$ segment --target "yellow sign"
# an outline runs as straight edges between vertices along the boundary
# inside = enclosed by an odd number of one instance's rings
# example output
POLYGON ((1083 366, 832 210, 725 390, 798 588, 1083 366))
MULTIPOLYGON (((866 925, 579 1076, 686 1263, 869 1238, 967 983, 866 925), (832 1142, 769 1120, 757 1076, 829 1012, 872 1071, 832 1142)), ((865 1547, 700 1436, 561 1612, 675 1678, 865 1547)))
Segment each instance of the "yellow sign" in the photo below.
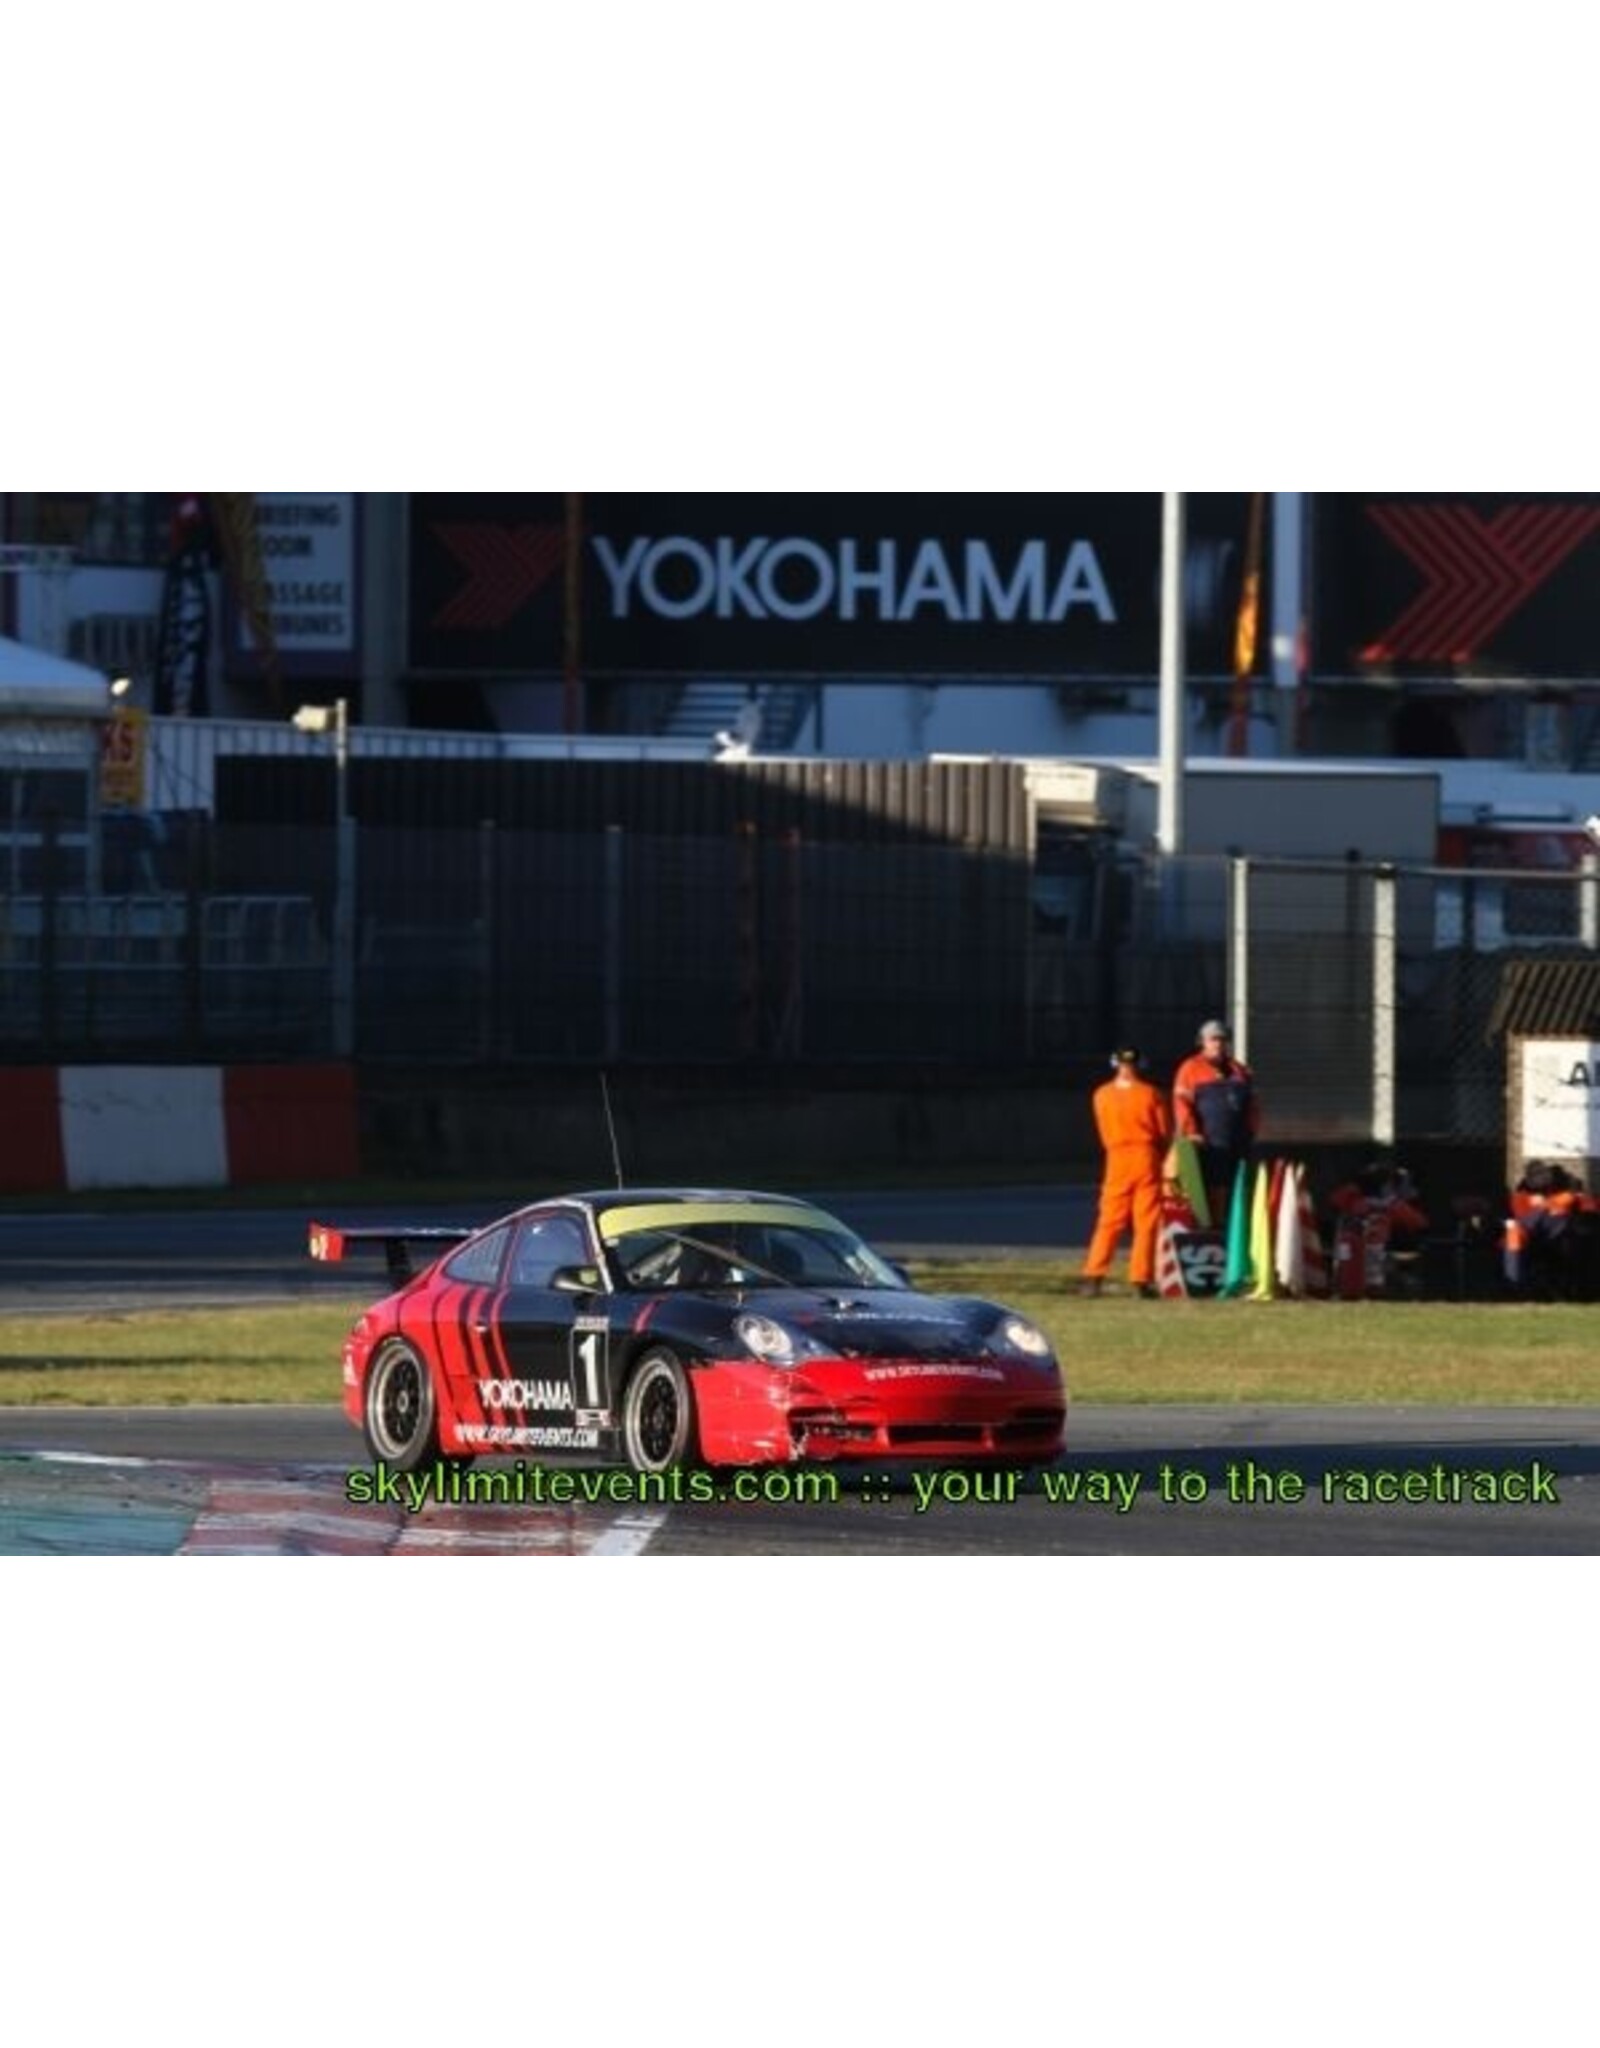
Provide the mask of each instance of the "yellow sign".
POLYGON ((107 808, 145 808, 145 798, 148 714, 138 709, 118 706, 103 727, 100 784, 101 804, 107 808))

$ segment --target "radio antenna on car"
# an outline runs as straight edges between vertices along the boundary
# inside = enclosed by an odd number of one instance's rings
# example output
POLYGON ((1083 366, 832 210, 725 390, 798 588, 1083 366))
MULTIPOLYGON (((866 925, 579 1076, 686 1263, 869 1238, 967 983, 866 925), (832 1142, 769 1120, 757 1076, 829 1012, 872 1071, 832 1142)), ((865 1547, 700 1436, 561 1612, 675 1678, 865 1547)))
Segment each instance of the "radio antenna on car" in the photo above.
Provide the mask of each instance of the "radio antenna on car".
POLYGON ((616 1174, 616 1184, 619 1189, 625 1185, 615 1122, 612 1110, 606 1073, 602 1068, 599 1074, 604 1110, 616 1174))

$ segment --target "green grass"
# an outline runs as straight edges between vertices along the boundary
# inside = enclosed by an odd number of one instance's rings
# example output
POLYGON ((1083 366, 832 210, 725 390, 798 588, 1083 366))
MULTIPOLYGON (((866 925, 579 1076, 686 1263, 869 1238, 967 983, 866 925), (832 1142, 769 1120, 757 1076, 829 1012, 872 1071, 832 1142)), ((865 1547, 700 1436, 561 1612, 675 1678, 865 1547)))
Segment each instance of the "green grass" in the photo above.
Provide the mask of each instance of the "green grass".
MULTIPOLYGON (((1012 1306, 1044 1327, 1065 1363, 1073 1400, 1095 1403, 1200 1402, 1367 1403, 1469 1405, 1589 1405, 1600 1402, 1600 1319, 1592 1305, 1146 1302, 1115 1294, 1093 1301, 1075 1297, 1077 1260, 922 1264, 913 1276, 937 1293, 977 1293, 1012 1306)), ((0 1404, 171 1405, 253 1402, 338 1402, 340 1346, 362 1303, 0 1318, 0 1404)))
POLYGON ((338 1402, 340 1391, 340 1348, 363 1303, 331 1304, 0 1318, 0 1405, 177 1406, 218 1403, 338 1402))
POLYGON ((980 1294, 1003 1301, 1040 1324, 1063 1359, 1073 1399, 1093 1402, 1370 1403, 1469 1405, 1586 1405, 1600 1402, 1600 1318, 1592 1304, 1150 1301, 1114 1294, 1090 1301, 1076 1298, 1078 1259, 1052 1264, 1005 1263, 929 1264, 916 1277, 934 1292, 980 1294))

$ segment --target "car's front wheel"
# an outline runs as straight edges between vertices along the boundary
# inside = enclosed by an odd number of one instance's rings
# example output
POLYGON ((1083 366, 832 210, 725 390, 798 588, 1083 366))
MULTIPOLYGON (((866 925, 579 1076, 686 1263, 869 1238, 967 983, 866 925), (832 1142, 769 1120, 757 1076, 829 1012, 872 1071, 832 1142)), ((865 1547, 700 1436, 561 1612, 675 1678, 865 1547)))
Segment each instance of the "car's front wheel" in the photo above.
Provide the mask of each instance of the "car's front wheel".
POLYGON ((433 1462, 439 1449, 436 1395, 430 1370, 414 1348, 402 1339, 392 1338, 382 1344, 367 1373, 364 1400, 364 1433, 372 1457, 398 1471, 411 1472, 433 1462))
POLYGON ((656 1348, 642 1357, 628 1382, 622 1410, 622 1444, 627 1463, 637 1472, 657 1472, 692 1461, 697 1454, 698 1440, 693 1393, 687 1372, 673 1352, 656 1348))

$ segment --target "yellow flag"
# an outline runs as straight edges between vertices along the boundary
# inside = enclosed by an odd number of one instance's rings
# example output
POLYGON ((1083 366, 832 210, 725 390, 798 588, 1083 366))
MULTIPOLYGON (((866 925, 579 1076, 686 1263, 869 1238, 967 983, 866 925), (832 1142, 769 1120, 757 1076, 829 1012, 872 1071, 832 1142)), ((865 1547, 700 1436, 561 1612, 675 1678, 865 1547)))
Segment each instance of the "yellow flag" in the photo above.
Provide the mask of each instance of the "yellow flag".
POLYGON ((1236 678, 1248 678, 1254 670, 1258 640, 1261 603, 1261 578, 1258 570, 1252 569, 1245 574, 1236 625, 1234 652, 1234 674, 1236 678))
POLYGON ((1251 493, 1250 497, 1243 569, 1233 644, 1233 680, 1226 751, 1230 757, 1243 757, 1249 753, 1249 723, 1251 684, 1258 648, 1262 602, 1263 533, 1265 493, 1251 493))
POLYGON ((1252 1203, 1250 1229, 1250 1260, 1255 1280, 1248 1298, 1254 1300, 1270 1300, 1274 1298, 1273 1249, 1269 1199, 1270 1169, 1265 1163, 1257 1167, 1252 1203))
POLYGON ((1165 1170, 1167 1178, 1176 1181, 1195 1218, 1196 1225, 1203 1229, 1211 1227, 1209 1204, 1197 1147, 1193 1139, 1180 1135, 1173 1140, 1165 1170))

